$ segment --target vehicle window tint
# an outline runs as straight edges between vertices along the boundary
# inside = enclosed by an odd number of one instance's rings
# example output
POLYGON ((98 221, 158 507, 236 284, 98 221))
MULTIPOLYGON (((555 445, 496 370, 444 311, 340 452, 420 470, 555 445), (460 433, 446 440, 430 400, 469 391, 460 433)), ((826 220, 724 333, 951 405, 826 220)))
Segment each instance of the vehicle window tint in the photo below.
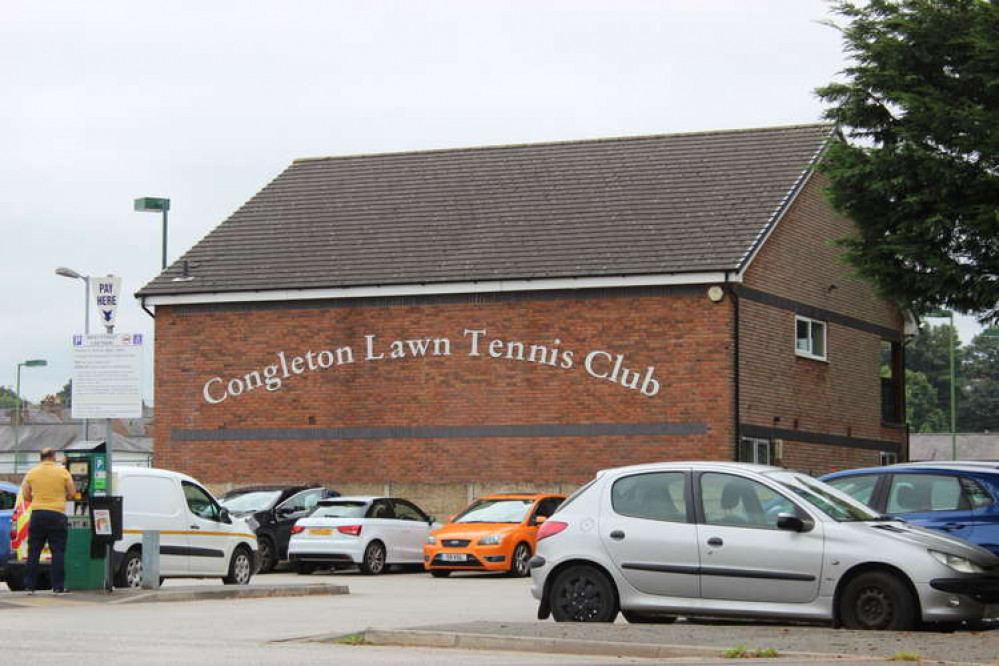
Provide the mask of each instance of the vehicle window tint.
POLYGON ((915 513, 939 511, 965 510, 971 507, 969 500, 963 493, 959 479, 955 476, 924 474, 897 474, 892 476, 892 483, 889 493, 887 508, 887 513, 915 513))
POLYGON ((960 482, 963 491, 968 500, 970 507, 974 509, 985 507, 993 503, 993 498, 984 487, 975 480, 967 477, 959 477, 960 482))
POLYGON ((220 520, 219 509, 209 494, 201 488, 188 482, 183 482, 183 489, 186 502, 191 512, 200 517, 218 522, 220 520))
POLYGON ((426 522, 430 519, 414 505, 404 500, 397 500, 393 500, 393 505, 396 519, 426 522))
POLYGON ((8 510, 13 509, 16 501, 16 493, 8 491, 0 491, 0 510, 8 510))
POLYGON ((281 503, 277 508, 289 512, 298 513, 312 510, 317 504, 322 497, 322 489, 318 488, 299 492, 281 503))
POLYGON ((737 526, 764 529, 777 529, 777 518, 780 513, 797 514, 796 506, 789 500, 767 486, 751 479, 727 474, 706 473, 700 476, 700 490, 706 524, 714 525, 737 526))
POLYGON ((562 502, 563 498, 553 498, 545 498, 539 501, 533 514, 532 519, 539 517, 549 518, 556 510, 562 502))
POLYGON ((854 499, 870 506, 872 498, 878 479, 878 475, 861 475, 855 476, 837 478, 827 481, 828 484, 845 493, 854 499))
POLYGON ((372 518, 380 518, 389 519, 394 518, 394 513, 390 504, 387 500, 381 499, 373 502, 369 510, 367 517, 372 518))
POLYGON ((685 482, 683 472, 663 472, 632 475, 614 481, 611 492, 612 508, 619 514, 634 517, 677 522, 686 520, 685 482))
POLYGON ((367 504, 368 503, 360 501, 343 501, 339 502, 325 502, 318 507, 311 517, 331 517, 356 518, 365 517, 367 504))

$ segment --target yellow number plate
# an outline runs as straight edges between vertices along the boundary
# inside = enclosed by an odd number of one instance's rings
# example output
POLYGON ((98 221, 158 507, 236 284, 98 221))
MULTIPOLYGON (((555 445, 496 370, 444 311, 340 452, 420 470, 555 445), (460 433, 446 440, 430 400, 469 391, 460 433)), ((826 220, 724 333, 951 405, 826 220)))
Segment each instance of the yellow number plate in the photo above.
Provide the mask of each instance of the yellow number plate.
POLYGON ((332 534, 332 530, 329 528, 309 528, 309 535, 324 536, 328 536, 332 534))

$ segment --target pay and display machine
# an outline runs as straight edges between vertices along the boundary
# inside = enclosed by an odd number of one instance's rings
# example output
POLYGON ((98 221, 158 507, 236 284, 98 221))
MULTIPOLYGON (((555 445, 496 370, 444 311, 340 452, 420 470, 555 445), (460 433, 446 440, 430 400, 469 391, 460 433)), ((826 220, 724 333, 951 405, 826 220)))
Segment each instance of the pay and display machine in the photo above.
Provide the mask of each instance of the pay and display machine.
POLYGON ((72 476, 77 493, 67 506, 69 529, 66 553, 65 578, 66 587, 71 590, 86 590, 103 589, 105 585, 106 559, 107 547, 121 538, 122 512, 122 497, 111 497, 111 479, 107 472, 107 457, 105 441, 95 442, 81 442, 82 448, 64 451, 66 467, 72 476))

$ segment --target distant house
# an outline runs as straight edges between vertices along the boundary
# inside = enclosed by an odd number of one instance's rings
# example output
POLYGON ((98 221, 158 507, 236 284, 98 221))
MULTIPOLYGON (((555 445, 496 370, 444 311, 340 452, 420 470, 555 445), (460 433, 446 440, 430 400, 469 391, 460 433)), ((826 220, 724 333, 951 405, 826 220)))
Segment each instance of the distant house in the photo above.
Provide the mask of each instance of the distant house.
POLYGON ((461 501, 484 488, 574 487, 605 467, 661 460, 705 459, 774 462, 815 472, 878 463, 882 455, 906 456, 901 346, 908 319, 849 271, 832 241, 854 230, 825 203, 823 178, 812 169, 835 134, 827 124, 760 129, 298 160, 136 295, 156 316, 157 465, 183 470, 209 483, 287 482, 331 478, 344 492, 389 484, 418 498, 444 493, 461 501), (883 383, 878 369, 883 351, 892 357, 893 378, 883 383))
MULTIPOLYGON (((24 417, 19 427, 15 427, 13 410, 0 410, 0 474, 19 474, 25 472, 38 462, 41 449, 49 447, 59 451, 66 450, 79 441, 105 439, 105 422, 91 422, 85 438, 80 421, 64 420, 69 414, 62 410, 43 405, 43 409, 30 405, 22 412, 24 417)), ((152 421, 152 409, 147 407, 144 418, 129 420, 113 420, 113 464, 151 466, 153 453, 153 438, 145 432, 152 421)))

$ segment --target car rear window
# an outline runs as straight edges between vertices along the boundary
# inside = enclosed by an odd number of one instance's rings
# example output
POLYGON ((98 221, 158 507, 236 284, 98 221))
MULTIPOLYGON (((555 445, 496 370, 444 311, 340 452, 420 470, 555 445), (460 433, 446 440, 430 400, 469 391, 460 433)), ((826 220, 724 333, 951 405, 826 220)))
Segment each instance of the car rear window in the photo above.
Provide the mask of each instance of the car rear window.
POLYGON ((364 517, 366 512, 367 502, 359 501, 342 501, 332 503, 322 502, 310 516, 314 517, 358 518, 364 517))

